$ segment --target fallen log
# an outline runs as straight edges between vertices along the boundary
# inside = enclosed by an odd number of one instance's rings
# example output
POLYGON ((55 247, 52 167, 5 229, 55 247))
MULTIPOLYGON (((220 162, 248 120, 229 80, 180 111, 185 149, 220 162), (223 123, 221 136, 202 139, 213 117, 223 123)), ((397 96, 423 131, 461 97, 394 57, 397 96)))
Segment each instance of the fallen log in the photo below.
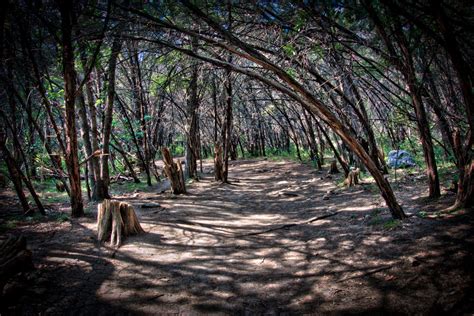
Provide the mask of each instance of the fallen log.
POLYGON ((106 199, 100 204, 98 206, 97 224, 98 230, 98 239, 100 243, 110 239, 110 244, 119 247, 122 243, 122 237, 143 233, 144 231, 140 224, 135 212, 133 206, 128 203, 115 200, 106 199))

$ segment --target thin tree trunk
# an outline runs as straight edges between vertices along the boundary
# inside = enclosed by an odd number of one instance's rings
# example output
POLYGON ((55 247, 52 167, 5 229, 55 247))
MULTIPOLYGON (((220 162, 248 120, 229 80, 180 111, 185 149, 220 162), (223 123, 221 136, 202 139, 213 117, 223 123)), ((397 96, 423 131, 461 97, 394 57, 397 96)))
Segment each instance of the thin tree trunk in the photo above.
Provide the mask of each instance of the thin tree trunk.
MULTIPOLYGON (((192 60, 191 72, 191 78, 188 89, 189 96, 187 102, 187 119, 186 142, 186 167, 185 165, 186 175, 190 178, 198 180, 197 161, 200 152, 199 143, 198 116, 199 99, 198 101, 198 64, 197 60, 192 60)), ((197 40, 194 39, 192 44, 194 50, 197 46, 197 40)))
POLYGON ((74 217, 80 217, 84 215, 80 178, 80 172, 78 154, 78 146, 76 130, 75 96, 76 92, 76 74, 74 66, 74 56, 72 42, 72 22, 73 6, 72 1, 66 1, 59 2, 61 16, 62 44, 63 69, 64 83, 64 92, 66 119, 66 153, 65 158, 69 176, 69 180, 71 191, 70 199, 71 201, 71 215, 74 217))
POLYGON ((132 165, 127 157, 127 154, 120 143, 118 141, 114 135, 112 135, 117 144, 117 145, 112 144, 114 143, 110 143, 110 144, 115 150, 121 154, 127 167, 130 172, 131 177, 133 178, 135 183, 140 183, 140 181, 137 175, 134 170, 132 165))
POLYGON ((119 32, 114 39, 112 44, 111 53, 108 63, 108 70, 107 97, 104 122, 102 143, 103 149, 103 154, 101 158, 100 173, 101 182, 97 183, 98 188, 97 193, 97 198, 101 200, 102 199, 110 198, 109 190, 108 190, 110 182, 109 169, 108 165, 110 153, 110 135, 112 130, 113 108, 115 97, 115 90, 116 68, 118 56, 120 52, 122 44, 122 40, 119 32))
POLYGON ((8 171, 11 179, 14 185, 14 188, 16 192, 24 213, 28 213, 30 211, 30 207, 28 203, 27 199, 24 193, 21 181, 21 177, 18 172, 17 168, 14 166, 14 162, 10 155, 7 154, 5 150, 6 149, 5 140, 5 136, 0 131, 0 141, 1 151, 3 152, 4 160, 7 166, 8 171))
MULTIPOLYGON (((84 149, 85 157, 89 157, 93 154, 91 141, 90 136, 90 130, 89 123, 87 117, 87 112, 86 105, 82 89, 78 92, 77 100, 79 111, 79 115, 81 122, 81 134, 84 145, 84 149)), ((90 192, 91 191, 90 187, 92 187, 92 191, 95 191, 95 187, 96 185, 95 181, 94 172, 93 158, 87 161, 86 172, 87 170, 86 180, 88 191, 88 198, 92 199, 90 192)))

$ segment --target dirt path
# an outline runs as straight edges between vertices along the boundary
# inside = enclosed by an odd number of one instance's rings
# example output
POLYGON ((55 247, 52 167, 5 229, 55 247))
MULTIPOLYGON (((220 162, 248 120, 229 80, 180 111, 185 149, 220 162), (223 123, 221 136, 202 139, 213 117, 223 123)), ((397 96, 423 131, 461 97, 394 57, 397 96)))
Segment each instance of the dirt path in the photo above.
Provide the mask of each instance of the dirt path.
MULTIPOLYGON (((139 192, 118 197, 134 204, 147 233, 127 239, 122 247, 116 252, 106 246, 97 246, 94 215, 62 224, 51 223, 50 230, 41 229, 41 233, 26 229, 35 258, 36 271, 26 276, 30 285, 9 310, 23 313, 128 314, 145 313, 207 314, 212 313, 235 314, 274 314, 384 312, 407 314, 446 312, 454 313, 473 312, 473 250, 472 217, 465 216, 441 220, 424 219, 414 216, 401 223, 390 221, 389 214, 378 195, 367 185, 348 190, 336 189, 335 180, 295 162, 235 161, 231 167, 231 186, 214 183, 210 174, 189 187, 189 195, 175 197, 164 194, 139 192), (141 209, 140 204, 159 203, 159 208, 141 209), (280 226, 297 223, 289 228, 280 226)), ((408 211, 416 214, 422 206, 416 198, 421 192, 415 182, 412 189, 398 193, 408 211)))

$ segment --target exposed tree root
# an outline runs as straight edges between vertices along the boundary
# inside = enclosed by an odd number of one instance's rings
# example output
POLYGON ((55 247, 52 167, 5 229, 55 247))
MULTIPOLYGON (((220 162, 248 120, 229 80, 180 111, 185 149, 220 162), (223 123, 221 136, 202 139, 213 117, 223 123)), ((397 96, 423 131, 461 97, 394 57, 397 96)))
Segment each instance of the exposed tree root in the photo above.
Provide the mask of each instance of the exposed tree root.
POLYGON ((111 245, 120 246, 122 242, 122 236, 126 237, 131 235, 135 235, 144 232, 132 206, 128 203, 115 200, 105 199, 98 207, 97 223, 98 229, 98 238, 99 242, 103 242, 110 238, 111 245))
POLYGON ((315 217, 313 217, 307 220, 303 221, 296 222, 288 224, 282 225, 265 230, 256 232, 253 232, 245 234, 236 235, 231 238, 236 238, 249 236, 253 236, 267 233, 272 232, 278 230, 289 228, 299 225, 312 223, 312 222, 330 217, 331 217, 337 214, 339 212, 335 212, 331 213, 315 217))

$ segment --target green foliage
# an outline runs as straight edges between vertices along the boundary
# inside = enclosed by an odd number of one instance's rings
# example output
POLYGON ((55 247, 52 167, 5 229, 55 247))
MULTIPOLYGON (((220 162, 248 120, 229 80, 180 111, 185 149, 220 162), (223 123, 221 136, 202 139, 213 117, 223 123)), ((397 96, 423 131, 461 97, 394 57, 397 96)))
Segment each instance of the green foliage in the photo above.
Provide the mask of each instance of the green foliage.
POLYGON ((422 211, 421 211, 416 215, 421 218, 426 218, 428 214, 426 213, 428 212, 422 211))
POLYGON ((391 218, 386 218, 382 216, 382 211, 384 210, 376 208, 378 209, 375 209, 370 213, 369 218, 368 225, 371 226, 377 226, 387 230, 392 230, 401 227, 402 223, 400 220, 391 218))
POLYGON ((183 156, 185 153, 185 148, 184 144, 176 144, 171 146, 171 152, 172 156, 176 157, 177 156, 183 156))
POLYGON ((285 53, 288 57, 292 57, 292 56, 296 55, 295 46, 290 43, 285 44, 287 45, 282 46, 282 48, 285 53))
POLYGON ((388 219, 390 220, 386 220, 383 224, 383 228, 388 230, 392 230, 398 228, 399 226, 400 228, 402 224, 400 220, 396 219, 388 219))
POLYGON ((151 187, 147 185, 146 178, 144 174, 142 177, 139 177, 140 181, 140 183, 136 183, 132 181, 122 182, 112 183, 110 189, 111 193, 114 194, 128 193, 138 191, 147 192, 152 191, 156 189, 157 188, 152 186, 158 183, 156 181, 153 177, 151 179, 152 183, 151 187))
POLYGON ((61 223, 65 222, 70 220, 70 218, 68 214, 60 212, 53 214, 53 219, 58 222, 61 223))
POLYGON ((0 225, 0 233, 3 233, 15 228, 16 228, 19 222, 19 220, 15 218, 7 220, 1 224, 0 225))

